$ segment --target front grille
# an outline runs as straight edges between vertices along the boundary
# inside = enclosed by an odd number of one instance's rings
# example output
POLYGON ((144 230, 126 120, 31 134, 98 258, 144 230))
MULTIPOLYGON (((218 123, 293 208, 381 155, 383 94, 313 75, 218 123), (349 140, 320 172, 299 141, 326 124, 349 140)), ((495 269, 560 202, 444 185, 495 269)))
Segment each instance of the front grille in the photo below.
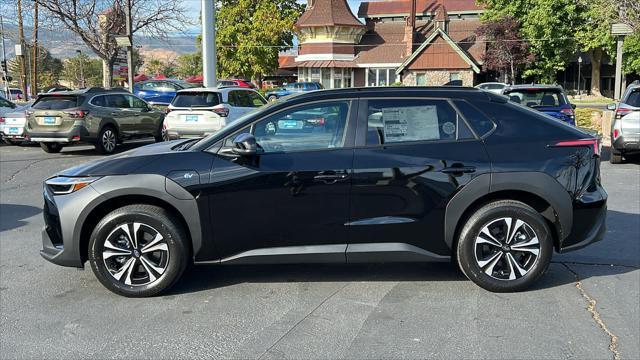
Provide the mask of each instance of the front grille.
POLYGON ((53 212, 48 200, 45 200, 43 212, 44 219, 45 225, 45 229, 53 245, 57 247, 62 247, 63 243, 59 216, 53 212))

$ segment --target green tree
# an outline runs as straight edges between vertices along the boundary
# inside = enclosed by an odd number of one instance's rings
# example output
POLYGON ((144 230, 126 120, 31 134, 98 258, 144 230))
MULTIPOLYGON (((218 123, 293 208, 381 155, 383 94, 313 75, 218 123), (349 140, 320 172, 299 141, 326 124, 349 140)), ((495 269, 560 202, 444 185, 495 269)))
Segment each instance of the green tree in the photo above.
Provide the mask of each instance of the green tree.
POLYGON ((506 17, 513 17, 521 23, 520 31, 522 36, 530 45, 530 50, 535 56, 536 60, 527 67, 524 73, 525 78, 531 76, 542 82, 550 83, 554 81, 558 71, 565 69, 567 64, 578 49, 579 45, 575 35, 576 29, 580 28, 583 20, 585 8, 574 0, 479 0, 488 9, 482 17, 484 21, 492 21, 506 17))
POLYGON ((278 68, 278 53, 293 46, 294 26, 304 7, 295 0, 217 0, 216 26, 217 30, 216 37, 218 65, 218 76, 223 77, 238 76, 259 81, 262 75, 270 73, 278 68))
POLYGON ((201 52, 194 52, 196 53, 186 54, 180 55, 177 59, 176 74, 178 77, 185 78, 202 74, 203 71, 202 56, 201 52))
POLYGON ((625 38, 623 49, 623 72, 626 74, 633 73, 640 74, 640 29, 632 35, 625 38))
POLYGON ((84 77, 85 87, 101 86, 103 78, 103 69, 102 60, 95 58, 91 58, 83 53, 63 61, 63 70, 61 75, 61 79, 69 82, 72 87, 80 88, 82 84, 82 74, 84 77))

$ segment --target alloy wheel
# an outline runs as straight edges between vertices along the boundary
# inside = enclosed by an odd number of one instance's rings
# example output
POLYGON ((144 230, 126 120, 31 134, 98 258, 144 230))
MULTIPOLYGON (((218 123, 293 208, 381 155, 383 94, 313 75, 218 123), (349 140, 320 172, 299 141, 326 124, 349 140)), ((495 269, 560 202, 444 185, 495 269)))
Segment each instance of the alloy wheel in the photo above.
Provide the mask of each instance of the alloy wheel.
POLYGON ((129 286, 142 286, 152 283, 161 277, 167 269, 169 261, 169 247, 163 236, 154 228, 144 223, 134 222, 120 225, 108 235, 104 243, 102 252, 104 264, 112 277, 117 281, 129 286))
POLYGON ((498 280, 515 280, 524 276, 536 265, 540 252, 540 243, 537 235, 531 226, 521 219, 507 217, 494 220, 484 226, 475 239, 474 246, 476 263, 484 274, 498 280))
POLYGON ((116 144, 116 137, 114 132, 110 129, 106 129, 103 133, 101 141, 102 141, 103 148, 104 148, 106 152, 110 153, 114 151, 116 144))

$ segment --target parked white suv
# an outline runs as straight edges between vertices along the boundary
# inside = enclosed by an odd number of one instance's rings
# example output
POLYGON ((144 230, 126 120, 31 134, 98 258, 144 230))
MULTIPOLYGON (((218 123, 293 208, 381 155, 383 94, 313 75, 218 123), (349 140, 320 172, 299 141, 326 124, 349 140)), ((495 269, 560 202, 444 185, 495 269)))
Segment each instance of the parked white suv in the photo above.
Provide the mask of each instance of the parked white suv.
POLYGON ((164 121, 164 140, 170 140, 185 137, 201 137, 216 132, 226 125, 234 121, 244 114, 258 107, 264 106, 268 102, 256 91, 252 89, 235 87, 227 88, 191 88, 178 91, 167 109, 167 114, 164 121))

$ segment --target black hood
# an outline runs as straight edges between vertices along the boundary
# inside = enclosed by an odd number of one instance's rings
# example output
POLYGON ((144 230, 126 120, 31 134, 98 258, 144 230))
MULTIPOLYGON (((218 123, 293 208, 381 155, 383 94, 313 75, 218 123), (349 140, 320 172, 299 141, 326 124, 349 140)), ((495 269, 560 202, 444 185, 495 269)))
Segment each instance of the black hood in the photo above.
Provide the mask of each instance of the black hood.
POLYGON ((175 141, 163 142, 149 145, 127 151, 120 154, 82 164, 62 171, 57 174, 59 176, 71 177, 92 176, 123 175, 136 173, 145 167, 154 163, 162 158, 167 154, 176 152, 172 148, 181 143, 189 140, 177 140, 175 141))

